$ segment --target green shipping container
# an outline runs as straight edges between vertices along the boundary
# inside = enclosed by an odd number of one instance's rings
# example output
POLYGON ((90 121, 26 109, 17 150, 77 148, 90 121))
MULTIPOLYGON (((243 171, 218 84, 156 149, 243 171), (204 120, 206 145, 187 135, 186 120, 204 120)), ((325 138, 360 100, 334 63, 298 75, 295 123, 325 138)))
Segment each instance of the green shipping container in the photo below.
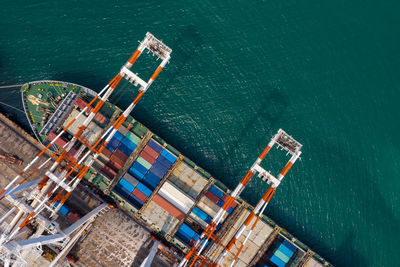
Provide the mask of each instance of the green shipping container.
POLYGON ((152 167, 152 164, 151 164, 141 157, 138 157, 136 161, 142 165, 148 170, 152 167))
POLYGON ((274 254, 277 257, 285 263, 287 263, 290 259, 289 257, 279 250, 276 250, 274 254))
POLYGON ((130 132, 128 132, 126 136, 126 138, 127 138, 132 142, 137 145, 141 142, 141 139, 134 134, 130 132))

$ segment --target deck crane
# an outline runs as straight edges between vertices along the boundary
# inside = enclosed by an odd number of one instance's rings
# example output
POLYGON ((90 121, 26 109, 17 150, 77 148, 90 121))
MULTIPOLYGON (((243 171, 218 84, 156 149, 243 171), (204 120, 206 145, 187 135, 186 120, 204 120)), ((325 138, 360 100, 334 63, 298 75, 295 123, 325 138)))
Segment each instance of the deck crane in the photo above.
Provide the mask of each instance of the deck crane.
POLYGON ((179 265, 181 267, 188 265, 194 266, 200 259, 202 263, 206 262, 207 265, 211 265, 201 254, 205 248, 217 227, 227 216, 227 211, 234 199, 238 197, 248 184, 252 178, 256 175, 270 186, 255 208, 249 215, 236 233, 234 237, 230 240, 226 246, 223 246, 224 250, 217 259, 216 263, 212 264, 214 266, 222 265, 226 256, 249 225, 253 218, 257 216, 255 221, 241 246, 238 250, 230 266, 234 266, 235 262, 254 228, 272 196, 286 174, 301 154, 301 149, 302 145, 280 128, 262 152, 238 185, 231 193, 224 205, 220 209, 211 222, 206 228, 195 244, 186 255, 179 265), (272 174, 259 166, 270 150, 275 144, 282 149, 286 150, 291 155, 290 159, 276 178, 272 174))
POLYGON ((130 58, 120 71, 94 98, 65 128, 61 130, 58 134, 21 172, 0 192, 0 199, 6 198, 13 207, 0 220, 1 221, 9 219, 14 215, 8 228, 0 231, 0 259, 6 266, 13 261, 23 263, 21 253, 26 247, 39 246, 45 244, 55 244, 62 241, 69 240, 70 236, 106 207, 103 205, 91 212, 90 216, 84 217, 72 228, 61 230, 56 221, 57 212, 79 183, 88 170, 145 93, 158 75, 169 61, 172 50, 150 33, 147 33, 144 39, 130 58), (95 143, 91 146, 82 138, 82 134, 124 77, 135 86, 139 86, 138 94, 132 102, 95 143), (29 174, 27 172, 68 129, 81 116, 94 105, 87 117, 79 127, 73 138, 38 167, 29 174), (146 49, 162 61, 147 82, 134 73, 130 69, 145 49, 146 49), (39 227, 34 234, 35 238, 20 240, 22 231, 32 221, 39 227), (28 182, 27 179, 39 170, 43 169, 52 158, 54 162, 46 172, 43 178, 28 182), (75 145, 80 143, 80 147, 73 157, 69 156, 68 151, 75 145), (66 163, 66 167, 60 168, 61 162, 66 163), (54 205, 57 200, 59 205, 54 205))

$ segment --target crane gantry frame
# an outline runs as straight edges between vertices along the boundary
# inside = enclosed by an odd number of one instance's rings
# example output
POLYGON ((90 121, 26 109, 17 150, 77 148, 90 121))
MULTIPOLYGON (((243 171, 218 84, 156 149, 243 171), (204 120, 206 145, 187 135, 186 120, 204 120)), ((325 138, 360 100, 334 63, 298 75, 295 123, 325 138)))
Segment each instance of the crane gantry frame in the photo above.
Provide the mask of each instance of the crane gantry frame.
POLYGON ((128 61, 124 65, 119 72, 68 124, 57 135, 0 193, 0 199, 6 198, 13 206, 0 220, 3 221, 10 217, 18 210, 17 214, 13 217, 9 226, 0 235, 0 260, 7 266, 13 261, 23 262, 21 255, 21 251, 26 248, 46 244, 53 244, 68 239, 70 235, 74 233, 81 228, 108 205, 103 204, 66 229, 62 231, 56 222, 57 213, 64 202, 65 202, 94 162, 123 123, 156 78, 169 61, 172 50, 161 41, 156 38, 150 33, 146 33, 145 37, 128 61), (82 133, 86 130, 89 124, 100 110, 123 78, 127 80, 135 86, 139 86, 138 93, 132 102, 95 143, 92 147, 81 138, 82 133), (70 141, 63 146, 29 174, 26 173, 69 128, 72 124, 90 108, 95 104, 70 141), (130 70, 145 48, 162 61, 146 82, 130 70), (21 230, 35 219, 40 227, 35 233, 35 238, 16 241, 16 237, 20 236, 21 230), (28 178, 46 166, 53 158, 54 162, 46 172, 43 178, 28 182, 28 178), (73 157, 67 154, 78 141, 81 142, 81 146, 73 157), (67 162, 67 167, 59 169, 61 162, 67 162))

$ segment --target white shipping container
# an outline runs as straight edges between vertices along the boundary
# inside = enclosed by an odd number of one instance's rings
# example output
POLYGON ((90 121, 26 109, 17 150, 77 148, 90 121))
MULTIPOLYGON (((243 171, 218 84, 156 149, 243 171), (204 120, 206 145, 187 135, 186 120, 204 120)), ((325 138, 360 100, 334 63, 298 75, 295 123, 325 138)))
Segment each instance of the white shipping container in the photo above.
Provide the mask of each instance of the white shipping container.
POLYGON ((189 197, 174 185, 168 181, 166 181, 162 187, 160 189, 158 193, 177 208, 186 214, 187 214, 194 204, 194 200, 189 197))

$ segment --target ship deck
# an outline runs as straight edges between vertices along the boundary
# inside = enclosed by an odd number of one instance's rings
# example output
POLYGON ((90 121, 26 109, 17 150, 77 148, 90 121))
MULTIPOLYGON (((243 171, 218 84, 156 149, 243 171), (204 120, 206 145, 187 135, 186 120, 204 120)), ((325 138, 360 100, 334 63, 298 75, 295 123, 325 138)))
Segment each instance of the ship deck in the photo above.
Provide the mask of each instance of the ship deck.
MULTIPOLYGON (((143 226, 151 233, 170 245, 183 255, 187 251, 215 214, 230 192, 227 187, 205 170, 192 161, 132 117, 129 116, 119 131, 118 143, 107 148, 84 177, 86 182, 101 194, 112 198, 118 207, 127 213, 129 217, 143 226), (182 206, 170 206, 174 196, 182 206), (175 192, 173 196, 169 195, 171 191, 175 192), (155 155, 153 160, 149 153, 155 155), (122 159, 118 155, 124 155, 122 159), (139 173, 143 169, 144 174, 139 173)), ((274 265, 269 260, 285 241, 293 245, 293 255, 287 258, 286 266, 329 266, 329 263, 270 219, 264 215, 239 258, 236 266, 245 266, 254 265, 261 266, 274 265)), ((93 98, 94 92, 87 88, 69 83, 49 81, 39 81, 24 85, 21 91, 26 114, 34 132, 43 145, 49 143, 49 137, 39 134, 68 93, 72 91, 77 94, 76 98, 88 102, 93 98)), ((238 199, 232 207, 221 228, 217 230, 217 235, 225 246, 253 207, 242 199, 238 199)), ((106 103, 100 111, 105 120, 99 119, 87 128, 91 131, 104 130, 121 110, 111 103, 106 103)), ((55 132, 67 124, 80 109, 76 101, 69 114, 53 127, 55 132)), ((221 251, 219 247, 213 245, 208 247, 206 253, 212 257, 217 257, 221 251)), ((74 134, 74 126, 71 126, 70 135, 74 134)), ((227 260, 232 259, 234 255, 229 253, 227 260)), ((87 135, 88 140, 97 136, 87 135)), ((229 266, 228 261, 221 266, 229 266)))

